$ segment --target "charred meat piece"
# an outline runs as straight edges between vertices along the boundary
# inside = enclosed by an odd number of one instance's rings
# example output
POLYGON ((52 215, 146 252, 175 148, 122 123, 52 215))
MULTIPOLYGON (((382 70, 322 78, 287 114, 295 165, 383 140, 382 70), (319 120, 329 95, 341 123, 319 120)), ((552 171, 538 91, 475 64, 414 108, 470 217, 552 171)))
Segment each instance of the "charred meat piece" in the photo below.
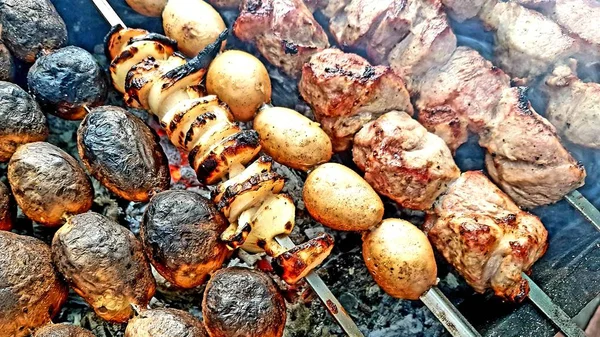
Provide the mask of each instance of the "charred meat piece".
POLYGON ((435 204, 434 213, 428 216, 425 224, 429 238, 438 251, 445 257, 477 292, 483 293, 487 288, 491 288, 496 295, 504 299, 518 302, 524 299, 529 291, 528 283, 521 277, 521 272, 527 272, 535 262, 545 253, 547 246, 547 231, 537 217, 519 209, 506 194, 499 189, 480 172, 470 171, 463 173, 460 177, 435 204))
POLYGON ((84 329, 77 326, 70 325, 64 324, 49 324, 36 331, 33 335, 33 337, 95 337, 90 331, 84 329))
POLYGON ((34 62, 39 52, 44 51, 51 51, 60 48, 67 42, 67 30, 64 22, 53 5, 50 0, 0 0, 0 25, 2 28, 2 39, 17 58, 29 63, 34 62))
POLYGON ((78 146, 79 154, 85 166, 89 172, 112 192, 124 199, 131 201, 148 201, 152 194, 168 189, 170 182, 170 176, 167 159, 157 137, 152 131, 142 120, 121 108, 112 106, 104 106, 93 109, 80 124, 78 131, 78 146))
POLYGON ((292 77, 299 77, 304 63, 315 53, 330 46, 326 33, 314 18, 311 12, 301 0, 243 0, 240 8, 241 12, 234 25, 234 34, 243 41, 254 43, 263 56, 272 64, 282 69, 284 73, 292 77))
POLYGON ((11 81, 14 75, 14 66, 12 56, 7 48, 4 43, 0 42, 0 81, 11 81))
POLYGON ((565 138, 574 143, 584 146, 595 148, 600 148, 600 137, 598 133, 598 127, 600 124, 600 84, 592 82, 583 82, 577 76, 576 68, 578 64, 572 59, 568 64, 561 64, 556 67, 552 74, 546 77, 545 85, 545 90, 548 94, 549 100, 546 112, 549 120, 559 131, 565 138))
POLYGON ((91 208, 94 193, 90 180, 77 160, 56 146, 43 142, 36 142, 20 146, 11 159, 8 166, 8 180, 17 203, 28 218, 45 226, 54 227, 62 225, 65 221, 65 216, 86 212, 91 208))
POLYGON ((11 196, 10 191, 6 185, 0 181, 0 230, 11 231, 13 224, 13 220, 16 215, 14 204, 11 196))
POLYGON ((318 11, 323 14, 326 18, 330 18, 334 17, 337 13, 345 8, 352 0, 305 0, 303 1, 310 10, 314 12, 318 11))
POLYGON ((316 118, 332 141, 335 151, 347 150, 351 145, 354 134, 365 124, 386 112, 394 110, 405 111, 411 115, 413 111, 408 92, 405 87, 403 80, 394 73, 388 66, 372 66, 368 61, 356 54, 346 53, 336 49, 327 49, 312 56, 309 62, 303 66, 302 77, 299 84, 300 93, 313 109, 316 118))
POLYGON ((600 21, 600 2, 593 0, 556 0, 554 8, 548 8, 546 11, 562 28, 572 36, 576 36, 583 40, 585 45, 582 49, 582 55, 577 55, 582 61, 591 58, 591 62, 596 62, 600 53, 600 28, 598 24, 600 21), (594 55, 590 55, 584 55, 590 53, 594 55))
POLYGON ((125 337, 209 337, 203 323, 187 312, 182 310, 163 308, 149 310, 142 310, 139 315, 130 320, 125 331, 125 337))
POLYGON ((485 161, 487 170, 491 177, 519 206, 531 208, 556 202, 572 191, 583 185, 586 174, 582 165, 577 162, 561 144, 555 129, 549 122, 534 111, 526 97, 525 88, 505 88, 494 114, 494 118, 489 122, 486 130, 480 134, 480 145, 488 150, 485 161))
POLYGON ((403 207, 421 210, 428 210, 439 195, 444 192, 449 184, 459 177, 460 171, 454 162, 450 151, 442 139, 431 133, 404 112, 389 112, 376 120, 366 125, 356 136, 353 151, 353 159, 360 169, 365 172, 365 179, 378 193, 388 196, 403 207))
POLYGON ((284 300, 272 280, 264 273, 251 269, 235 267, 218 270, 212 277, 208 283, 204 293, 202 308, 204 323, 211 337, 243 336, 248 337, 279 337, 283 335, 286 319, 286 309, 284 300))
POLYGON ((224 231, 228 224, 226 220, 218 211, 211 201, 191 191, 173 191, 160 192, 152 198, 146 210, 140 229, 140 237, 147 255, 151 262, 161 275, 174 285, 183 288, 193 288, 202 284, 211 272, 219 268, 228 254, 225 244, 219 240, 220 234, 224 231))
POLYGON ((155 291, 155 283, 150 266, 145 256, 142 245, 132 233, 124 227, 104 216, 93 212, 89 212, 69 218, 66 224, 56 232, 52 242, 52 257, 57 268, 77 293, 87 301, 99 317, 112 322, 127 322, 133 314, 132 304, 146 308, 155 291))
POLYGON ((419 84, 419 96, 416 103, 419 114, 419 122, 431 132, 441 137, 453 152, 468 139, 468 131, 479 133, 491 118, 504 89, 510 87, 510 79, 504 72, 485 59, 477 52, 467 47, 459 47, 445 64, 439 67, 433 68, 422 78, 419 84))
POLYGON ((458 22, 462 22, 468 19, 476 17, 487 2, 494 2, 487 0, 441 0, 449 15, 451 17, 458 22))
POLYGON ((27 143, 46 140, 48 134, 48 130, 46 118, 36 101, 26 92, 16 85, 12 83, 0 81, 0 162, 8 161, 19 145, 27 143))
POLYGON ((40 104, 50 112, 62 118, 73 120, 82 119, 86 114, 85 107, 91 108, 103 103, 107 95, 108 85, 103 70, 91 54, 79 47, 69 46, 39 57, 30 69, 27 77, 29 89, 40 104))
POLYGON ((52 264, 50 248, 40 240, 32 237, 18 235, 10 232, 0 231, 0 278, 2 289, 0 293, 0 307, 2 314, 0 318, 0 335, 8 337, 22 337, 29 336, 32 330, 50 322, 53 317, 58 314, 68 295, 68 288, 52 264))

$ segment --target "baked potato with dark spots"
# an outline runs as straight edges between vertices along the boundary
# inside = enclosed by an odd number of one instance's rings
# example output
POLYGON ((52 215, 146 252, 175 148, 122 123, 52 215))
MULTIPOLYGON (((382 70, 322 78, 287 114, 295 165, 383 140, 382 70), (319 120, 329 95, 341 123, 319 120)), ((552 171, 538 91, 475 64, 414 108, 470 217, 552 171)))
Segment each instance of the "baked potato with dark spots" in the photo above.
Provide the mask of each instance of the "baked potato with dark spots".
POLYGON ((125 337, 209 337, 202 322, 187 312, 181 310, 164 308, 158 309, 144 310, 137 316, 130 320, 125 331, 125 337))
POLYGON ((87 330, 80 327, 71 325, 63 324, 49 324, 36 331, 33 335, 33 337, 95 337, 91 332, 87 330))

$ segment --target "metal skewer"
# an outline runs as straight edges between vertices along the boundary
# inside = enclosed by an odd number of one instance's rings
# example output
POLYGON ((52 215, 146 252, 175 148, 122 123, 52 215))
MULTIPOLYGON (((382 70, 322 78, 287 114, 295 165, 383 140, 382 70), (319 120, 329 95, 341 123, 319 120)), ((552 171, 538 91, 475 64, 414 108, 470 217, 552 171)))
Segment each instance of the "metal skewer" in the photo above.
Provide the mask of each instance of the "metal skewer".
POLYGON ((575 208, 590 222, 595 226, 598 231, 600 231, 600 211, 588 200, 579 192, 579 191, 575 190, 565 196, 565 199, 575 208))
POLYGON ((481 335, 477 331, 456 308, 437 287, 433 287, 420 296, 420 299, 454 337, 480 337, 481 335))
POLYGON ((107 22, 112 26, 121 25, 124 29, 126 26, 112 7, 107 0, 92 0, 95 5, 101 13, 107 22))

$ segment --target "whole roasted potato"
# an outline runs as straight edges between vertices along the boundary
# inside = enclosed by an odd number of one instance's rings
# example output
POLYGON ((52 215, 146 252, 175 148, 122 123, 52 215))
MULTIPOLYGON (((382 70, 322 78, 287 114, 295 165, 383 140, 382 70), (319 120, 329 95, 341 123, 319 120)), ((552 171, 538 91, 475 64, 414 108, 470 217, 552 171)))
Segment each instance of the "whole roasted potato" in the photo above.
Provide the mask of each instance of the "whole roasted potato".
POLYGON ((143 310, 140 314, 129 321, 125 333, 125 337, 209 337, 203 323, 187 312, 181 310, 160 308, 162 309, 143 310))
POLYGON ((10 191, 5 184, 0 181, 0 230, 6 230, 8 231, 12 229, 14 215, 15 215, 14 205, 11 199, 10 191))
POLYGON ((380 226, 365 234, 363 238, 363 258, 369 271, 379 286, 392 297, 410 300, 417 300, 424 293, 437 283, 437 268, 432 247, 424 233, 409 222, 398 219, 384 219, 380 226))
POLYGON ((36 331, 33 335, 33 337, 95 337, 91 332, 87 330, 80 327, 71 325, 63 324, 49 324, 36 331))
MULTIPOLYGON (((209 4, 201 0, 169 0, 162 14, 164 31, 167 36, 177 41, 179 50, 189 57, 193 57, 197 55, 206 47, 217 39, 221 32, 225 30, 226 26, 223 20, 217 11, 209 4)), ((223 41, 221 49, 226 45, 223 41)))
POLYGON ((107 94, 108 86, 104 71, 91 54, 82 48, 72 46, 68 46, 38 58, 29 71, 27 78, 29 90, 35 96, 37 100, 47 111, 65 119, 74 120, 82 119, 87 113, 84 107, 93 107, 103 103, 107 94))
POLYGON ((146 210, 140 229, 140 236, 147 255, 157 271, 171 283, 182 288, 193 288, 202 284, 211 272, 220 268, 229 251, 224 243, 219 240, 219 236, 228 226, 227 220, 221 215, 211 201, 194 192, 182 190, 172 190, 159 193, 152 198, 146 210))
POLYGON ((155 282, 141 244, 133 234, 124 227, 104 216, 93 212, 89 212, 74 216, 68 219, 67 223, 56 232, 52 242, 52 258, 58 269, 73 288, 94 310, 99 317, 112 322, 127 322, 133 315, 132 304, 142 307, 147 306, 155 291, 155 282))
POLYGON ((112 192, 125 200, 147 202, 154 193, 168 189, 170 182, 170 174, 166 157, 157 137, 147 125, 139 118, 119 107, 111 106, 102 106, 94 109, 85 117, 78 129, 78 150, 84 165, 91 174, 112 192))
POLYGON ((333 163, 327 163, 318 167, 307 176, 303 190, 303 198, 306 208, 314 219, 333 229, 347 231, 364 231, 380 223, 383 217, 384 209, 382 200, 367 182, 355 172, 341 164, 333 163))
POLYGON ((260 271, 238 267, 232 267, 219 270, 213 274, 206 287, 202 305, 202 309, 205 326, 211 337, 226 337, 233 336, 256 337, 279 337, 283 335, 286 319, 286 308, 283 298, 270 277, 260 271))
POLYGON ((15 84, 7 82, 0 81, 0 162, 8 161, 19 145, 31 142, 42 141, 46 139, 48 135, 48 129, 45 115, 42 112, 36 101, 25 91, 15 84))
POLYGON ((40 51, 51 51, 62 47, 67 41, 67 31, 65 23, 59 15, 52 3, 48 0, 2 0, 0 3, 0 25, 2 28, 2 39, 13 53, 14 56, 26 62, 34 62, 36 57, 40 51))
POLYGON ((127 4, 134 10, 140 14, 147 16, 154 17, 160 17, 163 10, 167 4, 168 0, 126 0, 127 4))
POLYGON ((271 95, 272 91, 270 78, 266 68, 257 58, 250 54, 239 50, 228 50, 217 56, 210 65, 206 77, 206 88, 208 93, 216 96, 228 105, 237 121, 250 121, 254 117, 260 106, 271 101, 271 95))
POLYGON ((52 264, 50 248, 41 241, 32 237, 18 235, 10 232, 0 231, 0 289, 0 337, 16 337, 29 336, 31 331, 49 322, 60 310, 68 295, 68 288, 63 282, 52 264))
POLYGON ((7 48, 4 43, 0 42, 0 81, 11 81, 13 77, 14 73, 14 66, 11 54, 7 48))
POLYGON ((28 218, 43 225, 52 227, 62 225, 65 221, 65 215, 84 213, 91 208, 94 194, 90 180, 77 160, 59 148, 51 144, 43 142, 37 142, 21 145, 11 158, 8 167, 8 179, 14 196, 17 203, 28 218))
POLYGON ((276 161, 290 167, 301 170, 307 170, 319 164, 324 163, 329 161, 332 155, 332 145, 330 139, 324 131, 320 128, 318 123, 312 122, 310 119, 291 109, 281 107, 263 108, 259 113, 254 120, 253 128, 258 132, 263 151, 269 155, 276 161))

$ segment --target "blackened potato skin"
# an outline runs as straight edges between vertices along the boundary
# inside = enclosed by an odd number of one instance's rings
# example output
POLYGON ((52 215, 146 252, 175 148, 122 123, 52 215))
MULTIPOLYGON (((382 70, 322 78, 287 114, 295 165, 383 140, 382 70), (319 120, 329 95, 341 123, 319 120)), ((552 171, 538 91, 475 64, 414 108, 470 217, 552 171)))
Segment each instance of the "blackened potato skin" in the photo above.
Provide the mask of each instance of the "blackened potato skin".
POLYGON ((4 43, 0 42, 0 81, 12 81, 14 74, 14 64, 12 58, 12 56, 7 48, 4 43))
POLYGON ((52 264, 50 248, 43 242, 35 238, 0 230, 0 282, 2 289, 0 296, 0 337, 18 337, 29 336, 30 331, 47 323, 59 312, 68 295, 68 287, 63 282, 55 268, 52 264))
POLYGON ((228 254, 228 250, 223 242, 218 238, 228 225, 227 221, 218 211, 211 201, 194 192, 182 190, 172 190, 159 193, 152 198, 147 208, 141 225, 140 236, 147 255, 158 272, 170 282, 176 286, 187 289, 196 287, 202 284, 211 272, 219 268, 228 254))
POLYGON ((279 337, 283 335, 286 319, 286 307, 282 297, 271 278, 264 273, 256 270, 238 267, 232 267, 219 270, 213 274, 205 289, 202 307, 204 322, 210 337, 245 336, 243 337, 279 337))
POLYGON ((147 202, 153 194, 168 189, 170 182, 170 174, 166 157, 157 137, 147 125, 139 118, 119 107, 111 106, 103 106, 94 109, 85 117, 78 129, 78 149, 84 165, 90 173, 112 192, 124 199, 131 201, 147 202))
POLYGON ((50 324, 41 328, 34 333, 32 337, 95 337, 91 332, 80 327, 64 324, 50 324))
POLYGON ((15 199, 25 215, 32 220, 46 226, 53 227, 63 225, 66 215, 83 213, 89 210, 92 205, 94 192, 89 178, 76 159, 54 145, 44 142, 37 142, 21 145, 11 158, 8 167, 8 179, 15 199))
POLYGON ((8 231, 12 229, 14 216, 15 214, 14 204, 10 195, 10 191, 5 184, 0 181, 0 230, 6 230, 8 231))
POLYGON ((124 227, 104 216, 93 212, 89 212, 71 217, 55 234, 52 243, 52 258, 58 269, 75 291, 89 303, 99 317, 112 322, 127 322, 133 315, 131 303, 146 308, 155 291, 155 281, 151 273, 150 266, 144 254, 142 245, 132 233, 124 227))
POLYGON ((55 50, 65 45, 67 41, 67 31, 65 23, 49 0, 0 0, 0 23, 2 26, 2 38, 12 52, 14 56, 26 62, 33 63, 39 52, 55 50))
POLYGON ((0 81, 0 162, 8 161, 19 145, 31 142, 46 140, 49 132, 45 115, 44 115, 36 101, 25 91, 15 84, 7 82, 0 81))
POLYGON ((85 107, 91 108, 102 104, 106 98, 108 90, 107 79, 101 67, 90 53, 81 48, 73 46, 69 46, 39 57, 30 69, 27 77, 29 90, 45 110, 62 118, 72 120, 82 119, 87 113, 85 107))
POLYGON ((181 310, 165 308, 157 308, 159 309, 144 310, 137 316, 130 320, 125 331, 125 337, 209 337, 203 323, 187 312, 181 310))

